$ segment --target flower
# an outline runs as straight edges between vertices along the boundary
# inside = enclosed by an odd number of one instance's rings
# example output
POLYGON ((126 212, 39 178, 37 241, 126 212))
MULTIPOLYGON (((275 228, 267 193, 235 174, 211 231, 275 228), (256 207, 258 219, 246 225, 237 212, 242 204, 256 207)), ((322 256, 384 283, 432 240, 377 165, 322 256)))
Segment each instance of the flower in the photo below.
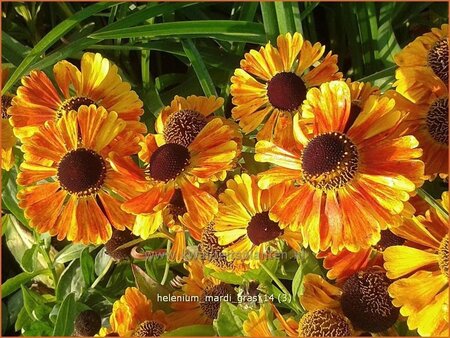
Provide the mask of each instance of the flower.
POLYGON ((229 261, 236 259, 242 260, 249 264, 251 268, 257 268, 260 262, 269 259, 272 253, 279 251, 278 245, 281 241, 285 241, 295 249, 300 250, 299 244, 301 237, 299 232, 293 232, 286 228, 280 227, 279 223, 271 219, 269 215, 270 209, 279 202, 287 188, 287 184, 281 184, 266 190, 260 189, 257 184, 257 177, 243 174, 234 176, 234 179, 227 180, 227 189, 219 197, 221 202, 218 213, 214 220, 214 227, 219 245, 227 246, 223 251, 229 261))
POLYGON ((443 24, 440 29, 438 28, 432 28, 431 32, 426 33, 419 37, 409 44, 400 52, 394 57, 395 63, 402 69, 419 68, 431 74, 435 77, 440 79, 444 83, 448 83, 448 24, 443 24))
POLYGON ((77 111, 81 105, 92 105, 103 106, 106 110, 117 112, 118 116, 127 123, 126 131, 131 130, 141 133, 146 131, 145 125, 139 122, 140 117, 143 113, 143 104, 136 93, 132 91, 130 85, 122 80, 118 72, 118 67, 98 53, 84 53, 81 59, 81 68, 79 69, 68 61, 64 60, 59 62, 54 66, 53 71, 57 86, 55 86, 43 71, 34 70, 27 76, 22 78, 22 85, 17 90, 17 95, 12 101, 12 105, 9 111, 15 135, 22 140, 26 137, 30 136, 42 125, 47 121, 59 119, 63 113, 72 110, 77 111))
POLYGON ((161 336, 171 326, 171 322, 167 320, 167 316, 162 310, 153 311, 151 301, 135 287, 128 287, 125 291, 124 295, 118 300, 114 302, 112 313, 110 317, 110 328, 100 328, 99 336, 112 336, 116 335, 122 337, 140 337, 161 336))
POLYGON ((448 102, 448 87, 439 79, 429 75, 431 74, 417 69, 406 69, 399 68, 396 73, 397 80, 394 84, 396 91, 389 91, 385 94, 396 99, 396 107, 409 113, 400 129, 403 130, 403 134, 411 134, 415 136, 423 150, 423 155, 422 159, 425 164, 425 174, 428 178, 432 178, 437 174, 444 176, 448 176, 448 113, 449 109, 448 102))
POLYGON ((408 317, 407 321, 408 327, 412 330, 416 329, 421 336, 448 336, 449 277, 448 254, 448 234, 449 230, 448 217, 449 202, 448 193, 444 191, 441 203, 447 214, 436 208, 432 208, 423 215, 416 216, 406 221, 397 231, 411 243, 409 245, 395 246, 386 249, 383 256, 385 261, 384 266, 390 279, 395 279, 388 290, 395 306, 400 307, 400 313, 404 316, 408 317))
POLYGON ((281 182, 292 181, 296 185, 286 193, 281 202, 275 205, 271 211, 271 217, 283 226, 289 225, 293 230, 300 229, 303 237, 303 246, 309 245, 314 252, 330 249, 334 254, 345 248, 353 252, 377 243, 380 238, 380 230, 386 229, 402 211, 409 196, 423 181, 423 163, 418 159, 421 155, 421 149, 417 149, 418 143, 414 137, 409 135, 398 137, 394 133, 404 118, 404 113, 394 109, 395 101, 389 98, 370 95, 355 120, 350 121, 352 96, 348 84, 342 81, 333 81, 309 90, 301 114, 295 114, 294 119, 295 148, 289 151, 267 141, 259 141, 256 145, 256 161, 275 163, 274 168, 259 174, 259 186, 264 189, 281 182))
POLYGON ((269 116, 263 127, 257 135, 258 140, 272 140, 276 143, 292 139, 292 114, 298 111, 303 101, 306 97, 306 92, 308 88, 319 85, 325 82, 342 78, 342 73, 338 72, 337 57, 330 52, 321 60, 326 48, 319 43, 311 44, 308 40, 304 40, 300 33, 288 34, 277 37, 277 47, 273 47, 270 42, 258 50, 252 50, 244 55, 244 59, 240 63, 240 68, 236 69, 231 79, 231 88, 232 102, 235 106, 232 110, 232 117, 237 120, 245 133, 249 133, 262 124, 265 118, 269 116))
POLYGON ((397 320, 399 315, 399 310, 392 303, 392 299, 388 293, 388 288, 391 282, 386 276, 386 272, 379 267, 374 266, 367 269, 358 271, 345 280, 341 286, 337 285, 332 285, 320 276, 315 274, 307 274, 303 281, 304 292, 300 297, 300 302, 307 311, 313 311, 327 309, 335 311, 343 315, 352 323, 352 327, 357 330, 366 331, 375 333, 385 331, 392 327, 397 320))
POLYGON ((387 229, 381 231, 380 236, 381 234, 380 240, 374 245, 370 247, 362 249, 356 252, 352 252, 345 249, 335 255, 328 250, 317 255, 318 258, 324 258, 323 263, 324 268, 328 270, 327 274, 327 278, 337 280, 337 282, 341 282, 355 273, 375 265, 383 265, 382 255, 383 251, 387 248, 394 245, 402 245, 406 240, 396 235, 393 231, 387 229))
POLYGON ((52 235, 57 235, 58 240, 65 238, 72 241, 97 244, 106 242, 111 236, 113 227, 120 230, 131 227, 135 217, 120 210, 120 205, 124 197, 131 197, 141 188, 132 182, 128 182, 112 170, 108 162, 108 152, 115 151, 122 156, 129 155, 138 151, 138 136, 130 136, 119 141, 115 138, 126 127, 126 122, 118 118, 118 113, 108 112, 102 107, 90 106, 82 106, 77 111, 64 112, 58 121, 47 121, 30 137, 23 140, 24 161, 20 167, 17 183, 25 187, 18 192, 19 206, 24 209, 25 215, 30 221, 30 226, 34 227, 41 233, 48 232, 52 235))
POLYGON ((203 230, 198 249, 201 259, 206 268, 210 268, 216 271, 221 271, 232 272, 239 275, 248 270, 248 266, 245 262, 245 260, 238 259, 232 255, 230 260, 227 259, 227 254, 225 254, 224 250, 232 244, 221 246, 214 230, 214 223, 210 222, 203 230))
POLYGON ((396 63, 398 67, 396 71, 396 81, 394 85, 396 92, 389 91, 388 95, 395 98, 399 108, 409 113, 404 125, 405 132, 413 135, 417 138, 423 150, 423 160, 425 164, 425 173, 428 178, 433 178, 437 173, 444 177, 448 175, 448 76, 448 25, 444 24, 440 28, 434 28, 429 32, 417 38, 394 57, 396 63))
POLYGON ((168 315, 170 321, 177 322, 179 326, 183 326, 199 324, 210 324, 217 318, 221 301, 225 301, 233 303, 237 303, 237 294, 232 285, 224 283, 212 277, 208 274, 204 274, 203 270, 204 266, 200 260, 196 259, 189 262, 185 267, 188 271, 189 275, 183 278, 184 284, 182 287, 182 292, 174 292, 174 297, 179 297, 180 301, 173 302, 171 305, 174 311, 168 315))
MULTIPOLYGON (((9 171, 14 165, 15 158, 13 152, 13 148, 15 145, 17 140, 13 133, 13 129, 10 123, 9 118, 8 110, 11 105, 11 102, 14 96, 8 93, 4 93, 1 97, 2 122, 1 131, 1 143, 2 147, 1 154, 1 166, 3 170, 9 171)), ((2 67, 2 88, 6 81, 9 71, 7 67, 2 67)))
POLYGON ((354 336, 355 332, 348 318, 345 317, 342 313, 330 308, 322 308, 308 311, 298 321, 291 317, 285 320, 276 307, 272 305, 273 312, 280 322, 282 328, 288 336, 293 337, 345 337, 354 336))
POLYGON ((165 143, 176 143, 187 147, 195 138, 198 134, 214 116, 210 116, 223 105, 223 98, 212 96, 208 97, 191 95, 186 98, 175 96, 170 105, 165 107, 158 116, 155 125, 155 129, 157 133, 155 137, 159 146, 165 143))
POLYGON ((253 311, 248 314, 248 318, 243 322, 243 331, 246 337, 274 337, 275 335, 271 330, 269 326, 268 312, 265 306, 261 306, 258 311, 253 311))
POLYGON ((209 121, 188 147, 175 143, 168 143, 158 146, 155 135, 151 134, 147 135, 141 144, 140 159, 145 163, 146 169, 139 168, 132 160, 119 157, 112 154, 112 163, 115 170, 127 177, 143 188, 144 192, 123 203, 122 209, 137 216, 132 230, 134 234, 146 239, 157 230, 164 220, 164 216, 171 217, 187 228, 193 237, 199 241, 201 234, 201 229, 209 223, 217 211, 217 200, 206 190, 202 190, 198 180, 214 180, 224 172, 233 167, 237 152, 237 143, 233 140, 236 131, 221 119, 216 118, 209 121))

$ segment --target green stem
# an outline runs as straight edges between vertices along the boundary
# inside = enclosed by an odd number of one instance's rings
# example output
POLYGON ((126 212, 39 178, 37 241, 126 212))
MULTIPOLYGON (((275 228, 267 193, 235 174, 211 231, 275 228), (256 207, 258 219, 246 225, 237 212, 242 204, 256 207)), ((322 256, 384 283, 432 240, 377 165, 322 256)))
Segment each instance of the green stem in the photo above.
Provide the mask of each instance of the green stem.
POLYGON ((292 299, 292 297, 290 293, 278 278, 275 274, 264 265, 264 263, 260 263, 260 264, 263 269, 272 279, 277 285, 283 293, 291 297, 289 298, 292 299))
POLYGON ((171 241, 169 239, 167 242, 167 248, 166 261, 164 273, 163 277, 161 281, 161 285, 165 285, 166 281, 168 277, 169 269, 169 261, 171 245, 171 241))
POLYGON ((34 233, 36 241, 37 241, 38 245, 38 249, 41 254, 46 262, 48 269, 51 271, 54 283, 54 287, 56 291, 56 289, 58 281, 58 276, 55 269, 54 264, 49 255, 46 249, 42 247, 42 242, 40 239, 38 234, 34 233))
POLYGON ((432 207, 437 211, 438 211, 446 217, 448 218, 449 216, 448 212, 442 205, 442 204, 437 201, 426 191, 422 188, 420 188, 417 190, 417 194, 423 199, 432 207))
POLYGON ((100 274, 92 284, 90 287, 92 289, 94 289, 99 283, 103 278, 109 270, 110 268, 113 263, 113 259, 110 259, 108 263, 100 274))

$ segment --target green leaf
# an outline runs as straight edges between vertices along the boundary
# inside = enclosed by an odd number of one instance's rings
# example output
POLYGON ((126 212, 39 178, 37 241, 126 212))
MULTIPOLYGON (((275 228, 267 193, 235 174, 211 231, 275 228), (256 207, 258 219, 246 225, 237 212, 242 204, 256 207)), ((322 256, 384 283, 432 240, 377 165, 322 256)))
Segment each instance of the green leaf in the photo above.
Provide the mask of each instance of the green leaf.
MULTIPOLYGON (((254 280, 262 282, 265 281, 270 281, 272 280, 270 276, 266 273, 264 269, 260 267, 260 268, 248 271, 242 275, 245 279, 250 280, 254 280)), ((278 267, 279 261, 275 259, 271 259, 264 262, 265 266, 271 271, 275 273, 277 271, 278 267)))
POLYGON ((216 329, 219 336, 243 336, 242 325, 243 327, 243 320, 233 313, 238 309, 235 305, 227 302, 221 302, 221 303, 217 319, 214 322, 214 326, 216 329))
POLYGON ((73 243, 66 246, 60 251, 59 251, 55 257, 55 263, 65 263, 73 260, 79 257, 81 253, 86 247, 87 246, 79 243, 73 243))
MULTIPOLYGON (((198 4, 186 3, 163 3, 155 6, 148 5, 147 7, 122 19, 112 23, 98 30, 97 33, 101 32, 105 32, 109 30, 113 30, 130 27, 149 19, 163 14, 172 12, 178 9, 185 8, 192 6, 198 6, 198 4)), ((87 49, 92 45, 101 41, 103 39, 93 39, 89 37, 85 37, 60 48, 33 64, 31 68, 43 69, 81 50, 87 49)))
POLYGON ((274 2, 276 15, 278 23, 279 31, 280 34, 285 34, 289 32, 294 33, 296 29, 295 26, 293 13, 291 3, 289 2, 274 2))
POLYGON ((8 321, 9 321, 9 315, 8 310, 6 305, 2 300, 2 336, 4 335, 7 328, 10 325, 8 321))
POLYGON ((210 273, 211 276, 229 284, 237 284, 242 285, 245 280, 244 278, 234 273, 230 272, 224 272, 214 271, 210 273))
POLYGON ((260 2, 261 10, 263 21, 266 40, 275 43, 276 39, 279 34, 277 18, 274 3, 272 2, 268 2, 262 1, 264 2, 260 2))
POLYGON ((166 332, 161 336, 185 336, 183 337, 192 336, 211 336, 209 337, 215 336, 215 332, 212 326, 213 325, 189 325, 191 326, 186 326, 167 332, 166 332))
POLYGON ((75 294, 75 298, 77 299, 81 296, 83 288, 85 287, 85 283, 83 278, 79 259, 78 259, 71 262, 68 267, 64 270, 59 279, 58 284, 56 290, 56 296, 57 300, 62 301, 69 293, 74 292, 75 294))
POLYGON ((176 36, 180 38, 199 37, 207 37, 220 40, 231 41, 255 43, 265 43, 264 33, 262 24, 244 21, 206 20, 201 21, 193 21, 173 22, 150 25, 125 28, 103 32, 93 33, 90 37, 94 39, 138 38, 142 39, 157 38, 164 38, 176 36))
POLYGON ((8 311, 9 317, 9 322, 12 327, 14 327, 14 324, 17 322, 19 313, 23 308, 23 296, 21 291, 18 291, 13 294, 7 299, 6 303, 8 311))
POLYGON ((218 96, 213 82, 200 53, 190 38, 181 40, 184 51, 186 55, 190 61, 199 81, 202 88, 206 96, 218 96))
POLYGON ((29 273, 30 272, 24 272, 17 275, 7 280, 3 283, 1 288, 2 292, 2 298, 4 298, 8 296, 17 290, 20 289, 21 285, 23 285, 27 283, 33 278, 41 274, 48 274, 51 272, 47 269, 44 269, 33 272, 29 273))
POLYGON ((30 317, 39 321, 49 317, 48 316, 51 310, 51 307, 45 304, 45 299, 39 295, 35 292, 28 289, 22 285, 21 287, 24 303, 24 307, 30 317))
POLYGON ((28 327, 24 330, 23 335, 24 336, 40 337, 51 336, 52 334, 52 328, 48 323, 39 321, 35 321, 28 327))
POLYGON ((6 31, 2 31, 2 56, 9 62, 15 65, 17 67, 20 63, 29 52, 32 49, 26 46, 25 46, 5 32, 6 31))
POLYGON ((165 296, 169 295, 169 290, 147 275, 138 265, 132 264, 132 269, 136 284, 136 285, 141 292, 147 296, 147 298, 151 300, 153 304, 158 304, 161 309, 166 310, 170 310, 170 304, 159 300, 159 296, 165 296))
POLYGON ((36 266, 36 262, 38 245, 37 244, 33 244, 31 248, 27 249, 24 253, 22 257, 21 264, 23 268, 26 272, 33 272, 36 266))
POLYGON ((94 272, 95 274, 94 264, 94 260, 90 254, 89 253, 89 247, 87 247, 81 252, 80 259, 80 263, 83 276, 85 283, 86 286, 90 286, 93 282, 95 279, 94 272))
POLYGON ((97 254, 95 258, 94 269, 96 276, 100 276, 108 265, 109 265, 111 260, 112 260, 111 256, 107 255, 106 253, 106 249, 107 248, 103 247, 102 248, 97 254))
POLYGON ((55 325, 53 331, 53 336, 68 336, 72 335, 74 327, 74 322, 76 314, 75 309, 75 294, 70 292, 64 299, 59 309, 55 325))
POLYGON ((300 263, 292 281, 292 295, 293 297, 297 297, 299 293, 303 278, 303 265, 300 265, 300 263))
POLYGON ((42 54, 57 42, 62 37, 72 29, 80 22, 105 9, 117 5, 117 4, 109 2, 98 2, 83 9, 54 27, 48 34, 41 39, 25 58, 10 77, 2 89, 2 93, 6 92, 18 81, 20 77, 27 73, 31 69, 31 65, 42 56, 42 54))
POLYGON ((394 5, 394 3, 383 3, 380 11, 379 20, 378 37, 377 41, 379 52, 379 57, 383 63, 387 66, 392 66, 394 63, 394 55, 398 53, 401 49, 397 41, 392 25, 392 20, 394 5))
POLYGON ((2 170, 2 202, 13 215, 23 224, 28 224, 27 219, 25 218, 23 210, 18 206, 18 200, 16 196, 18 191, 17 188, 16 178, 17 174, 16 168, 12 168, 10 171, 6 171, 2 170))

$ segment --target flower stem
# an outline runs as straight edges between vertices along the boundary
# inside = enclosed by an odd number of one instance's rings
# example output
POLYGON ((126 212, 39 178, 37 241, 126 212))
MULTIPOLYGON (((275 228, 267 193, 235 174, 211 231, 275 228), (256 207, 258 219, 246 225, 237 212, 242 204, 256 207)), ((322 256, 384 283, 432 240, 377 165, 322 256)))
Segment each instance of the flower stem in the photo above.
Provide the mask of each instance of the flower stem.
POLYGON ((272 279, 277 285, 283 293, 287 295, 292 299, 292 297, 290 294, 290 293, 278 278, 275 274, 264 265, 264 263, 260 263, 261 266, 264 270, 272 279))
POLYGON ((90 288, 93 289, 96 287, 106 274, 109 270, 113 263, 113 259, 110 259, 109 261, 103 270, 93 283, 91 284, 90 288))

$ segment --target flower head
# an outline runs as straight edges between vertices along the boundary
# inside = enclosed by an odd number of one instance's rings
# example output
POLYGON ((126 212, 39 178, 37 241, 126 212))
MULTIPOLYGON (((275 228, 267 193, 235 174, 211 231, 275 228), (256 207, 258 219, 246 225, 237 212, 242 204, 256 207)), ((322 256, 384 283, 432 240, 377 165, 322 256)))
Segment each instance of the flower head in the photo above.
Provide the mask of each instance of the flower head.
POLYGON ((348 125, 352 104, 352 93, 348 84, 342 81, 333 81, 311 89, 302 108, 302 115, 296 114, 294 121, 295 146, 289 151, 267 141, 259 141, 256 146, 255 160, 273 163, 275 167, 259 175, 259 186, 264 189, 281 182, 290 181, 296 185, 286 193, 282 201, 274 206, 271 211, 271 217, 282 224, 301 231, 304 246, 309 245, 314 252, 330 248, 334 254, 345 248, 351 251, 357 251, 362 247, 366 248, 377 243, 380 237, 380 230, 387 228, 402 211, 410 195, 423 181, 423 163, 418 159, 421 155, 421 149, 417 149, 418 143, 414 137, 407 135, 400 137, 396 135, 397 128, 404 118, 404 113, 394 109, 395 101, 378 95, 370 95, 353 123, 348 125))
POLYGON ((109 151, 115 151, 122 156, 129 155, 137 151, 139 137, 134 134, 118 142, 116 136, 126 127, 126 122, 120 119, 116 112, 107 112, 103 107, 90 106, 82 106, 77 111, 64 112, 59 121, 47 121, 30 137, 23 140, 23 148, 25 161, 21 164, 17 182, 25 187, 18 192, 19 206, 23 208, 31 226, 36 228, 40 233, 49 232, 60 240, 64 238, 75 242, 92 243, 105 243, 111 236, 113 227, 120 230, 131 227, 135 217, 120 210, 120 205, 124 198, 132 196, 138 187, 133 183, 124 184, 123 178, 113 171, 108 161, 109 151))
POLYGON ((14 133, 22 140, 26 137, 30 136, 42 125, 47 121, 60 119, 63 114, 73 110, 77 111, 81 105, 92 105, 101 106, 110 111, 115 111, 121 119, 126 122, 126 131, 131 130, 141 133, 146 131, 145 126, 138 121, 143 113, 143 103, 132 89, 129 84, 123 81, 118 73, 118 67, 98 53, 84 53, 81 59, 81 65, 80 69, 65 60, 58 62, 53 69, 56 87, 43 71, 35 70, 22 79, 22 85, 17 90, 17 95, 12 101, 12 105, 10 110, 11 122, 14 127, 14 133))
POLYGON ((304 99, 308 88, 319 85, 325 82, 342 78, 342 73, 338 72, 337 61, 337 55, 332 55, 330 51, 323 59, 325 47, 318 43, 312 45, 310 41, 304 39, 300 33, 288 34, 277 37, 277 47, 273 47, 270 41, 265 47, 261 47, 259 51, 253 50, 246 54, 231 79, 231 89, 232 101, 235 106, 232 111, 233 118, 238 121, 244 132, 248 133, 256 129, 269 117, 256 137, 260 140, 272 140, 277 143, 292 139, 292 114, 298 111, 304 99))

